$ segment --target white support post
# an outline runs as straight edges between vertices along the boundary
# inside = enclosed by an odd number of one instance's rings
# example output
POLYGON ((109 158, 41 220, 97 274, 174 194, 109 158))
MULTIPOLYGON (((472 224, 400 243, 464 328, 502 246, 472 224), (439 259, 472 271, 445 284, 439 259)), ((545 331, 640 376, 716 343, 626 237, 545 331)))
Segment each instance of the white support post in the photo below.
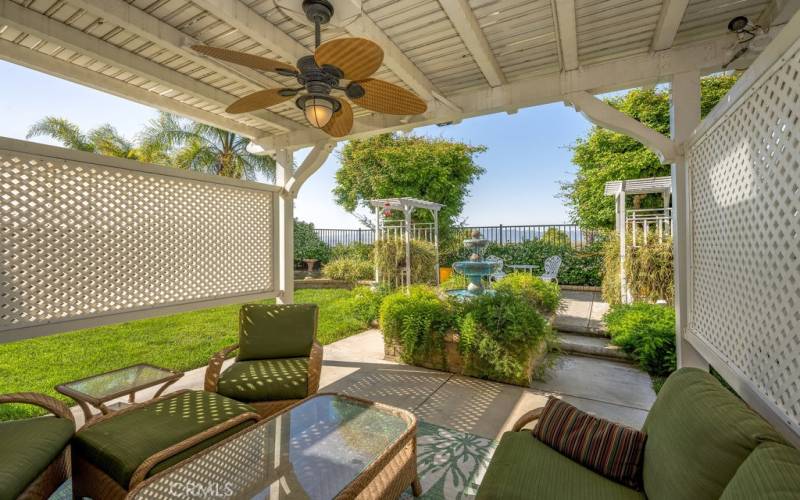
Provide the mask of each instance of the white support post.
POLYGON ((405 219, 405 242, 406 264, 406 283, 407 287, 410 287, 412 283, 411 274, 411 215, 413 208, 411 207, 405 206, 403 207, 405 219))
POLYGON ((437 286, 440 285, 439 258, 439 246, 438 223, 438 210, 433 210, 432 212, 434 221, 434 225, 433 229, 434 233, 435 259, 435 277, 437 286))
POLYGON ((294 300, 294 220, 293 211, 294 197, 285 187, 293 177, 293 154, 291 150, 281 149, 276 152, 276 184, 284 188, 280 195, 278 220, 279 272, 278 280, 279 286, 279 293, 277 299, 278 304, 292 304, 294 300))
POLYGON ((620 253, 620 263, 620 290, 622 303, 629 303, 630 295, 627 284, 627 279, 625 271, 626 243, 626 232, 627 228, 626 211, 626 198, 624 190, 618 193, 615 198, 616 204, 616 211, 617 229, 619 237, 620 253))
MULTIPOLYGON (((375 236, 374 238, 376 246, 381 239, 381 232, 380 228, 381 216, 379 207, 375 207, 375 236)), ((379 260, 377 251, 375 251, 375 280, 376 284, 380 284, 380 276, 378 262, 379 260)))
MULTIPOLYGON (((689 211, 688 174, 685 159, 681 154, 671 165, 673 206, 672 210, 673 250, 675 294, 677 363, 679 367, 689 366, 709 370, 708 362, 684 339, 688 321, 689 264, 688 257, 688 248, 691 243, 689 211)), ((700 123, 700 75, 697 70, 673 75, 672 84, 671 107, 671 137, 682 151, 685 142, 700 123)))

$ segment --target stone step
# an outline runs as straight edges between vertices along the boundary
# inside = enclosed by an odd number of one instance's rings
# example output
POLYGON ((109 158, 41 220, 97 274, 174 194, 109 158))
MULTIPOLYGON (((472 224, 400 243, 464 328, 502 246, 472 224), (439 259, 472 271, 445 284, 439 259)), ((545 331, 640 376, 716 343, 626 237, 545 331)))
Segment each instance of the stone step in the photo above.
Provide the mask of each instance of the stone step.
POLYGON ((600 337, 578 334, 559 332, 558 337, 560 341, 560 347, 564 352, 580 355, 603 358, 618 361, 633 362, 632 356, 624 352, 618 347, 610 344, 609 338, 604 337, 600 337))

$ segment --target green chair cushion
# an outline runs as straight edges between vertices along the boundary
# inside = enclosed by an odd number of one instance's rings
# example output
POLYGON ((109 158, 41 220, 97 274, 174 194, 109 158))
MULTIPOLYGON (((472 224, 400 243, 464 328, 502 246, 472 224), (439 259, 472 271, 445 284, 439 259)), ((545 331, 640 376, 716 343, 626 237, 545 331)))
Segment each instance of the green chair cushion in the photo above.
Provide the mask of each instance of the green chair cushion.
POLYGON ((307 397, 308 381, 308 370, 309 358, 286 358, 249 361, 238 361, 234 363, 221 374, 218 383, 218 393, 243 402, 253 402, 274 401, 292 399, 301 399, 307 397))
POLYGON ((251 360, 300 357, 308 357, 316 334, 318 310, 316 304, 269 305, 255 304, 246 304, 240 310, 239 346, 238 360, 244 361, 251 360))
POLYGON ((533 437, 529 431, 522 432, 506 432, 502 437, 479 488, 477 499, 494 499, 579 500, 644 500, 643 494, 606 478, 565 457, 533 437))
POLYGON ((739 468, 725 489, 719 500, 749 500, 758 499, 781 500, 790 500, 800 498, 800 452, 795 448, 780 443, 763 443, 754 450, 739 468))
POLYGON ((75 431, 74 423, 70 420, 49 416, 23 420, 0 422, 0 498, 16 498, 53 462, 69 443, 75 431))
MULTIPOLYGON (((145 460, 154 454, 240 414, 256 411, 251 407, 217 394, 200 391, 187 391, 152 404, 145 405, 134 411, 127 412, 98 423, 78 432, 73 440, 73 451, 105 472, 126 489, 134 472, 145 460)), ((148 477, 253 424, 253 420, 249 420, 160 463, 151 470, 148 477)))
POLYGON ((779 434, 764 420, 708 373, 699 369, 685 368, 673 373, 666 381, 648 415, 643 430, 648 436, 645 448, 643 472, 644 488, 648 498, 653 500, 718 499, 738 468, 759 444, 766 441, 783 442, 779 434))

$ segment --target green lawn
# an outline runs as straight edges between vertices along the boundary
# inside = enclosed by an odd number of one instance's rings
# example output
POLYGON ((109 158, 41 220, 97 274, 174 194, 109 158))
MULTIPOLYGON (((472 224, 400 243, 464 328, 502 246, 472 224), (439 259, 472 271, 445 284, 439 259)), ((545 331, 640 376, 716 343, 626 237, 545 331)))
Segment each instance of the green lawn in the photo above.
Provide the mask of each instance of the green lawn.
MULTIPOLYGON (((238 305, 231 305, 170 316, 137 321, 21 341, 0 345, 0 393, 31 391, 52 395, 69 402, 68 398, 58 395, 53 388, 60 383, 142 362, 184 371, 204 366, 211 355, 221 348, 237 342, 238 305)), ((368 326, 354 318, 347 301, 351 292, 341 289, 297 290, 296 302, 319 304, 320 310, 318 340, 323 344, 328 344, 363 330, 368 326)), ((19 418, 38 413, 32 406, 0 405, 0 420, 19 418)))

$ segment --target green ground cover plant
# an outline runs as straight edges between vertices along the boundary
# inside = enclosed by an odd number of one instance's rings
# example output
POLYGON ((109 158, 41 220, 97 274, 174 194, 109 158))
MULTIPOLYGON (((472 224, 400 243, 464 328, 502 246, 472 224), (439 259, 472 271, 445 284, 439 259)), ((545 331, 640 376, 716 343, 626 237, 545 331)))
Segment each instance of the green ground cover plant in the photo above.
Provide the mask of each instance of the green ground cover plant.
POLYGON ((675 320, 675 313, 672 307, 640 302, 639 303, 614 305, 604 318, 612 343, 620 347, 626 352, 632 354, 641 368, 655 377, 664 377, 676 369, 675 320))
MULTIPOLYGON (((69 399, 56 393, 54 385, 138 363, 149 363, 169 368, 185 371, 204 366, 213 353, 238 341, 238 304, 130 322, 4 344, 0 344, 0 393, 27 391, 42 392, 71 403, 69 399)), ((320 308, 318 339, 322 344, 328 344, 364 330, 377 315, 376 298, 367 296, 364 290, 325 289, 321 290, 297 290, 296 301, 302 303, 317 303, 320 308), (370 313, 358 312, 366 302, 372 302, 370 313)), ((0 420, 22 418, 42 413, 30 406, 0 405, 0 420)))

